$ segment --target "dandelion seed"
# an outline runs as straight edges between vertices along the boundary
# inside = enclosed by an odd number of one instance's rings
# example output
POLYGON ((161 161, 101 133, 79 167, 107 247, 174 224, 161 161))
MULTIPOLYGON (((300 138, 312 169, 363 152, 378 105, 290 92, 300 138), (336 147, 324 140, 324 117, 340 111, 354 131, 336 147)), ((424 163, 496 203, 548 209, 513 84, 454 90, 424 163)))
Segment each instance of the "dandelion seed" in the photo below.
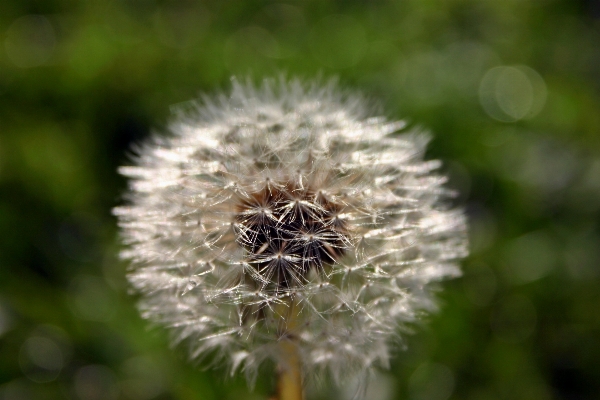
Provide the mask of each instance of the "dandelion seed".
POLYGON ((369 372, 374 366, 387 366, 391 346, 398 340, 398 332, 435 304, 429 289, 430 283, 460 275, 456 262, 466 255, 465 219, 461 211, 444 207, 444 178, 434 172, 440 163, 422 159, 429 136, 413 130, 405 131, 405 123, 370 117, 361 99, 338 91, 334 85, 308 85, 298 81, 273 83, 267 80, 260 88, 234 81, 232 93, 202 100, 193 115, 181 115, 171 126, 171 136, 154 138, 141 147, 134 165, 119 169, 130 181, 127 205, 115 209, 127 248, 121 255, 133 264, 128 277, 134 289, 141 294, 140 307, 143 316, 172 330, 175 342, 188 341, 191 358, 212 357, 213 362, 228 364, 232 374, 242 370, 251 384, 255 380, 258 367, 266 360, 273 360, 284 369, 291 363, 300 363, 305 377, 326 372, 335 379, 369 372))

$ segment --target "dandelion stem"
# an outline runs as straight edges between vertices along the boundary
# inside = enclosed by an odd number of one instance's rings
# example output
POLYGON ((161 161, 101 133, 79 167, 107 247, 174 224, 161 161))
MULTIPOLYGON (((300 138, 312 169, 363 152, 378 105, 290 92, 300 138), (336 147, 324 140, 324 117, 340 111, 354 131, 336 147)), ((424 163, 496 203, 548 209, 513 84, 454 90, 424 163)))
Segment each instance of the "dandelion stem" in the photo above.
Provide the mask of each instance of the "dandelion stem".
POLYGON ((302 374, 301 373, 300 359, 298 353, 297 347, 291 340, 285 340, 280 343, 283 358, 286 361, 279 363, 278 396, 277 400, 303 400, 302 374))
POLYGON ((302 370, 300 356, 298 352, 298 347, 294 340, 294 331, 297 327, 299 310, 294 298, 290 297, 285 305, 280 305, 281 316, 283 316, 282 324, 280 328, 281 338, 279 344, 281 353, 278 368, 278 395, 277 400, 303 400, 302 370))

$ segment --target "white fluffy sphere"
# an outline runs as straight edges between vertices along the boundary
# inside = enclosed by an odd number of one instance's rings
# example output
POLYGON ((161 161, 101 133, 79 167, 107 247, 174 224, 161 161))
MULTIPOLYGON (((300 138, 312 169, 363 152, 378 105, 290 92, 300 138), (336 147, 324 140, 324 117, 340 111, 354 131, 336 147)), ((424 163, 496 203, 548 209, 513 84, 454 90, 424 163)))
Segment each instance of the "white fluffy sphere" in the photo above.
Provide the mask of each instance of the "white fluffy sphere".
POLYGON ((334 85, 309 85, 297 81, 273 83, 267 80, 260 88, 234 81, 232 93, 202 100, 193 111, 171 123, 169 136, 156 136, 140 148, 133 165, 119 169, 130 181, 127 204, 115 209, 127 248, 122 256, 131 261, 130 282, 140 297, 141 315, 172 330, 175 342, 187 341, 192 359, 208 356, 213 361, 228 363, 232 372, 243 370, 251 382, 260 364, 268 359, 281 363, 280 344, 283 340, 295 345, 307 374, 325 370, 337 379, 348 374, 368 371, 375 365, 387 365, 390 346, 400 338, 399 331, 435 306, 429 287, 430 283, 461 274, 456 262, 467 254, 465 218, 461 210, 449 209, 442 200, 449 194, 442 186, 446 179, 434 172, 440 162, 422 160, 428 136, 416 131, 403 132, 405 123, 368 115, 363 99, 340 92, 334 85))

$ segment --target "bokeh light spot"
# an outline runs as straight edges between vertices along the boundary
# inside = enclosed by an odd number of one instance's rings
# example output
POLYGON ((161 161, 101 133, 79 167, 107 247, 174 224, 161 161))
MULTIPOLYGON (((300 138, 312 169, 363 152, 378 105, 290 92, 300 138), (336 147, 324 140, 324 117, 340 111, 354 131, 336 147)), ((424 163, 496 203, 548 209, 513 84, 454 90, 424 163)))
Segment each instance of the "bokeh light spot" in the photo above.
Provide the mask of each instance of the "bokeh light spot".
MULTIPOLYGON (((332 393, 330 398, 338 398, 341 400, 357 400, 357 394, 365 392, 364 399, 373 400, 389 400, 393 399, 396 385, 396 381, 392 375, 381 371, 377 371, 372 378, 372 380, 364 387, 366 383, 364 377, 355 377, 350 381, 345 384, 342 393, 338 394, 334 394, 332 393)), ((315 395, 308 398, 318 398, 316 394, 318 393, 317 387, 312 389, 315 390, 315 395)))
POLYGON ((241 29, 231 35, 224 45, 224 60, 227 67, 230 71, 237 72, 241 71, 246 72, 245 68, 251 68, 268 58, 280 58, 279 44, 271 34, 263 28, 256 26, 250 26, 241 29))
POLYGON ((17 19, 11 24, 6 32, 5 41, 5 48, 8 58, 17 66, 23 68, 29 68, 43 65, 49 60, 53 53, 56 43, 55 33, 51 23, 47 18, 41 15, 27 15, 17 19))
POLYGON ((114 300, 110 295, 109 288, 101 278, 85 275, 80 275, 73 280, 71 284, 71 291, 73 298, 71 302, 73 312, 78 317, 85 320, 97 321, 104 322, 110 320, 114 314, 114 300))
POLYGON ((38 383, 50 382, 56 379, 64 365, 64 357, 58 345, 52 340, 48 338, 36 336, 32 336, 25 341, 21 348, 19 358, 21 368, 24 374, 31 380, 38 383))
POLYGON ((432 51, 420 52, 412 56, 407 63, 407 67, 406 84, 407 88, 419 102, 429 105, 437 104, 442 101, 444 76, 443 73, 445 62, 443 55, 441 53, 432 51))
POLYGON ((480 102, 485 111, 490 117, 503 122, 514 122, 526 118, 531 118, 538 114, 545 104, 547 95, 546 85, 542 77, 534 70, 525 66, 499 66, 488 70, 481 80, 479 90, 480 102))
POLYGON ((554 267, 557 257, 556 250, 556 245, 548 235, 542 231, 537 231, 522 236, 510 242, 505 248, 503 254, 503 262, 506 276, 510 282, 517 284, 521 284, 531 282, 539 279, 547 275, 554 267))

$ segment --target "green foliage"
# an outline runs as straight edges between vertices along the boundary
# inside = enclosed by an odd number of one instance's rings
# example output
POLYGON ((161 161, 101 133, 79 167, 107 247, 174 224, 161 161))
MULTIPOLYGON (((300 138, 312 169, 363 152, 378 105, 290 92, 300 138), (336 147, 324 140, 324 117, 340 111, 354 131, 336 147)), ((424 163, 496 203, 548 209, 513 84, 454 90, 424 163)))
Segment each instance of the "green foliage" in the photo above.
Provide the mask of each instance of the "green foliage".
MULTIPOLYGON (((600 62, 600 22, 597 1, 537 0, 486 1, 456 0, 239 2, 131 0, 124 1, 11 0, 0 2, 0 279, 0 399, 265 399, 272 394, 274 378, 264 373, 251 395, 242 378, 222 379, 223 371, 199 369, 185 361, 185 350, 170 351, 164 332, 146 327, 127 292, 125 265, 117 259, 116 222, 110 213, 126 187, 115 168, 127 162, 131 146, 168 123, 169 107, 228 86, 231 75, 257 79, 282 73, 305 78, 339 76, 341 85, 360 90, 380 103, 382 113, 395 120, 404 118, 435 133, 429 157, 444 159, 451 186, 459 192, 453 203, 466 207, 471 224, 471 256, 464 264, 464 277, 444 286, 441 309, 397 352, 389 371, 382 371, 372 386, 369 399, 521 399, 593 398, 600 390, 600 312, 600 62)), ((324 384, 309 390, 308 399, 346 398, 324 384)))

